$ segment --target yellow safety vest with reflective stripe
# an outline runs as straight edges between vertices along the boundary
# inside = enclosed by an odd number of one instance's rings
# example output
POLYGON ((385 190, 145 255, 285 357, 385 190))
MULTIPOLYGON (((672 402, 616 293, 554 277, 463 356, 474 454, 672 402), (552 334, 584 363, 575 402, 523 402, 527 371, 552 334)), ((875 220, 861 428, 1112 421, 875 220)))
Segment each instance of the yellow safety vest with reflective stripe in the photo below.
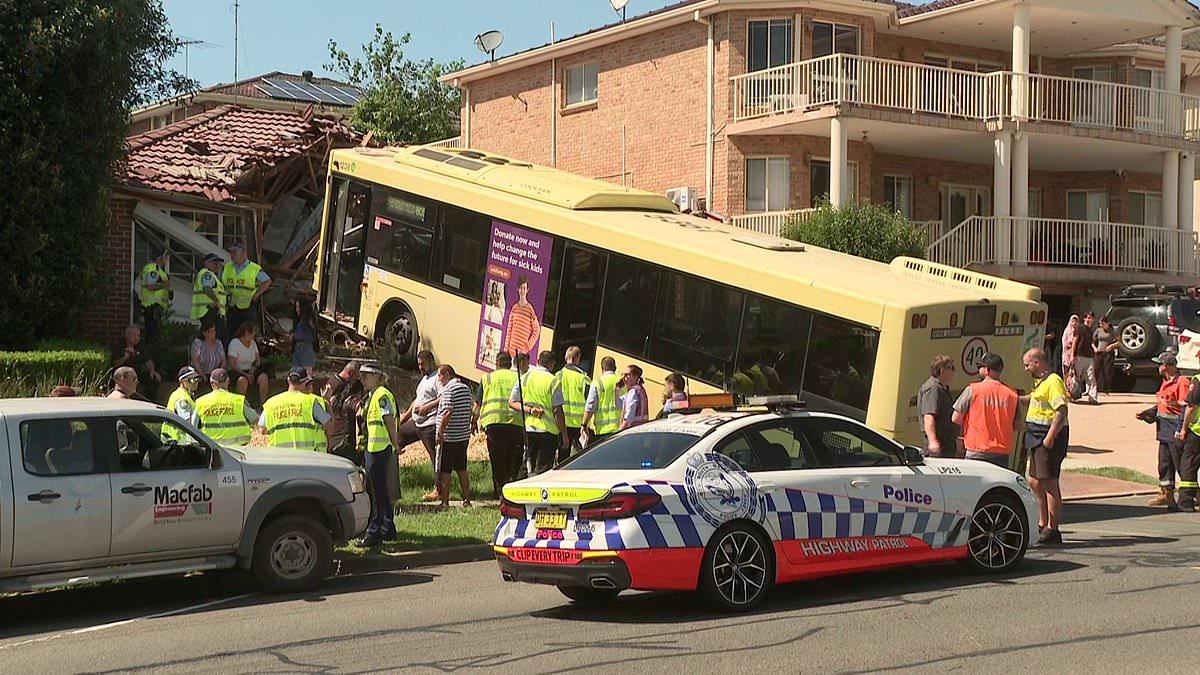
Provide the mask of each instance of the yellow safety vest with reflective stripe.
MULTIPOLYGON (((1200 436, 1200 411, 1194 417, 1189 427, 1190 431, 1200 436)), ((1200 386, 1200 373, 1191 378, 1192 380, 1192 386, 1200 386)))
POLYGON ((319 428, 312 416, 312 394, 296 391, 287 391, 269 398, 263 405, 263 415, 270 446, 282 448, 312 451, 316 443, 315 432, 319 428))
POLYGON ((245 403, 244 396, 226 390, 218 389, 195 400, 195 406, 200 428, 211 438, 220 443, 231 445, 247 445, 251 438, 251 428, 244 415, 245 403))
POLYGON ((555 376, 543 370, 535 370, 530 368, 521 379, 521 394, 525 404, 539 407, 545 412, 540 417, 532 415, 527 412, 524 416, 526 429, 532 432, 546 432, 556 435, 560 433, 553 412, 553 399, 552 394, 555 381, 555 376))
POLYGON ((257 287, 257 278, 262 268, 256 263, 247 261, 244 267, 238 272, 235 264, 231 261, 225 264, 222 273, 222 280, 229 294, 229 300, 236 308, 244 310, 250 307, 252 298, 257 287))
POLYGON ((366 452, 382 452, 391 445, 391 440, 386 426, 383 419, 380 402, 386 398, 390 402, 393 413, 397 410, 395 398, 386 387, 380 385, 370 393, 366 410, 366 452))
POLYGON ((479 427, 485 429, 489 426, 496 424, 520 425, 520 414, 509 406, 510 394, 517 382, 517 373, 510 369, 494 371, 484 376, 481 381, 482 399, 478 423, 479 427))
POLYGON ((204 282, 210 276, 215 283, 214 291, 218 305, 218 309, 221 316, 225 316, 226 294, 224 284, 215 272, 205 267, 198 272, 194 281, 191 312, 191 319, 196 320, 203 318, 209 311, 211 304, 211 299, 205 291, 204 282))
MULTIPOLYGON (((195 407, 195 401, 189 392, 181 386, 173 391, 168 400, 167 407, 172 413, 176 413, 176 407, 179 402, 185 399, 191 403, 193 408, 195 407)), ((172 425, 162 424, 160 436, 162 441, 165 442, 172 440, 183 442, 187 441, 189 437, 180 429, 172 425)))
POLYGON ((616 373, 607 373, 596 379, 598 394, 598 401, 593 417, 593 427, 596 434, 601 435, 614 433, 619 430, 621 411, 617 403, 616 388, 620 378, 616 373))
MULTIPOLYGON (((317 424, 315 428, 314 437, 315 443, 313 448, 315 452, 323 453, 327 452, 328 444, 328 440, 323 425, 317 424)), ((314 402, 318 404, 324 412, 328 412, 328 407, 326 402, 320 395, 314 394, 310 394, 314 402)))
POLYGON ((1034 387, 1030 393, 1030 402, 1026 417, 1026 422, 1043 426, 1051 426, 1057 409, 1067 404, 1068 399, 1065 384, 1060 376, 1056 373, 1050 373, 1045 378, 1035 381, 1034 387))
POLYGON ((141 274, 142 285, 141 306, 146 307, 159 305, 166 309, 170 306, 169 287, 158 290, 152 290, 146 287, 153 283, 168 282, 168 277, 166 271, 152 261, 143 267, 141 274), (149 281, 148 278, 151 273, 158 273, 158 282, 149 281))
POLYGON ((572 366, 568 365, 562 368, 555 376, 555 386, 560 387, 564 402, 563 408, 565 427, 577 429, 581 427, 586 403, 588 390, 591 384, 591 380, 589 376, 572 366))

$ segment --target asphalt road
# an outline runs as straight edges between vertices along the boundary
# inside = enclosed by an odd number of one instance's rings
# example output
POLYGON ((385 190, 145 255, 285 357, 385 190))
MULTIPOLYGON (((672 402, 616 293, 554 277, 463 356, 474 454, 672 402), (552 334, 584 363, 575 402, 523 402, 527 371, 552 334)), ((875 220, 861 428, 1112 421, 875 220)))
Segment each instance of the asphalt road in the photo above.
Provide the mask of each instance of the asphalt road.
POLYGON ((1000 578, 974 576, 950 564, 812 581, 778 588, 761 609, 749 615, 716 615, 689 594, 626 593, 604 611, 574 608, 553 588, 503 583, 493 562, 333 578, 319 595, 269 597, 213 579, 157 580, 0 599, 0 670, 7 672, 445 672, 456 671, 557 672, 582 671, 803 672, 942 671, 963 669, 984 672, 1193 672, 1200 635, 1200 514, 1166 514, 1140 507, 1141 498, 1070 504, 1063 548, 1033 551, 1016 574, 1000 578))

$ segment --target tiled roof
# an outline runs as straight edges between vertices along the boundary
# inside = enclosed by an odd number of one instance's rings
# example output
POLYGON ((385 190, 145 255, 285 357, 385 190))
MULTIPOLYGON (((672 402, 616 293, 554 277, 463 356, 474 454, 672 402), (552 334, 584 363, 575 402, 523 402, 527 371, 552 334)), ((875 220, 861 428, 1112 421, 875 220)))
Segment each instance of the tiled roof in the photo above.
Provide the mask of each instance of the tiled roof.
POLYGON ((233 201, 236 182, 249 170, 256 167, 270 167, 302 152, 327 133, 349 137, 354 135, 338 116, 322 113, 305 115, 294 113, 241 108, 225 105, 162 128, 126 138, 129 153, 122 182, 127 185, 201 196, 216 202, 233 201))
POLYGON ((923 4, 917 5, 899 2, 892 3, 897 6, 897 17, 904 18, 969 3, 976 0, 934 0, 923 4))
MULTIPOLYGON (((1194 30, 1192 31, 1185 31, 1182 35, 1182 49, 1190 51, 1200 51, 1200 30, 1194 30)), ((1136 41, 1139 44, 1160 47, 1165 47, 1165 36, 1157 36, 1136 41)))

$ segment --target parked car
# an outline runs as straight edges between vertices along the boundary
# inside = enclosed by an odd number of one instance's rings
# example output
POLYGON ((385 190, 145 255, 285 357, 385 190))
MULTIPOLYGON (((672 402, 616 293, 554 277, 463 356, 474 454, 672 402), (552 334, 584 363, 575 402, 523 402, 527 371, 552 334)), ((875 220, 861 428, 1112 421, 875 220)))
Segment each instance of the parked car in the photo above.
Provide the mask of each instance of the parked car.
POLYGON ((1111 305, 1106 314, 1117 332, 1119 346, 1115 360, 1116 367, 1130 377, 1156 377, 1157 365, 1151 359, 1165 350, 1180 350, 1180 334, 1200 317, 1200 298, 1196 287, 1170 286, 1142 284, 1127 286, 1120 294, 1110 296, 1111 305))
POLYGON ((1200 372, 1200 316, 1185 327, 1181 332, 1178 339, 1178 366, 1180 370, 1190 375, 1200 372))
POLYGON ((345 541, 365 529, 370 507, 362 471, 341 457, 293 450, 222 447, 163 407, 147 403, 99 398, 48 398, 0 400, 0 464, 6 464, 0 486, 0 590, 21 591, 55 586, 241 567, 250 570, 266 590, 288 592, 312 588, 332 571, 333 542, 345 541))

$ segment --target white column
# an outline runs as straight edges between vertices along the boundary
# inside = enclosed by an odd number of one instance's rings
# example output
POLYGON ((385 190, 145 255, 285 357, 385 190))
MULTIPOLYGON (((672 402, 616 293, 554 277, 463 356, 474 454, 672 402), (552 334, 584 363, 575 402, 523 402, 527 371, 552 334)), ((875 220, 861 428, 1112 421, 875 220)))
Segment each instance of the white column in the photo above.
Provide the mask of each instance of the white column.
POLYGON ((1011 260, 1012 245, 1011 229, 1008 225, 1011 205, 1011 149, 1012 135, 1011 131, 997 131, 994 138, 993 153, 994 174, 992 195, 993 199, 992 215, 995 216, 993 234, 997 264, 1006 264, 1011 260))
POLYGON ((1024 132, 1016 132, 1013 137, 1011 162, 1012 166, 1012 179, 1011 183, 1012 197, 1012 208, 1011 215, 1016 218, 1029 218, 1029 205, 1028 201, 1029 189, 1029 138, 1024 132))
POLYGON ((1167 26, 1165 33, 1165 64, 1164 69, 1166 91, 1178 93, 1181 89, 1182 47, 1181 26, 1167 26))
POLYGON ((1194 213, 1193 209, 1194 201, 1195 157, 1194 153, 1182 153, 1179 166, 1178 213, 1178 228, 1184 230, 1192 230, 1194 226, 1194 213))
POLYGON ((1179 203, 1180 155, 1179 151, 1170 150, 1163 153, 1162 181, 1162 226, 1169 229, 1174 229, 1180 227, 1179 216, 1179 203))
POLYGON ((848 150, 848 132, 846 124, 840 117, 836 116, 831 119, 830 160, 830 199, 833 206, 840 206, 846 203, 849 192, 849 186, 847 158, 848 150))
POLYGON ((1031 7, 1022 1, 1016 5, 1014 9, 1012 32, 1012 60, 1011 69, 1013 73, 1011 106, 1012 104, 1011 116, 1020 119, 1025 119, 1028 115, 1028 80, 1025 76, 1029 74, 1031 7))

